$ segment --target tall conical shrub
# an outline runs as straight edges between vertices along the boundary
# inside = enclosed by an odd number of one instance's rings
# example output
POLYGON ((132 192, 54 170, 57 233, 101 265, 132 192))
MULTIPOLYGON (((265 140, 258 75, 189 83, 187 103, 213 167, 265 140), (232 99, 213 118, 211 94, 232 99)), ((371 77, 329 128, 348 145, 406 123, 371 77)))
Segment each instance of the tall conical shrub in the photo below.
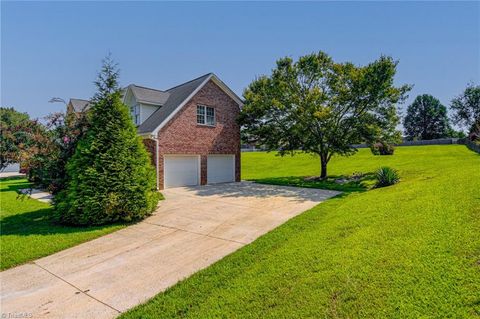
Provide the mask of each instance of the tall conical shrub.
POLYGON ((103 67, 95 83, 98 90, 94 98, 90 116, 91 125, 87 133, 79 142, 75 152, 67 164, 67 172, 68 176, 66 188, 56 196, 54 203, 58 220, 63 223, 78 225, 94 225, 110 223, 120 221, 130 221, 142 219, 154 210, 159 200, 159 194, 156 190, 155 170, 152 166, 148 155, 132 121, 127 106, 122 103, 120 90, 117 82, 118 72, 115 65, 109 57, 103 61, 103 67))

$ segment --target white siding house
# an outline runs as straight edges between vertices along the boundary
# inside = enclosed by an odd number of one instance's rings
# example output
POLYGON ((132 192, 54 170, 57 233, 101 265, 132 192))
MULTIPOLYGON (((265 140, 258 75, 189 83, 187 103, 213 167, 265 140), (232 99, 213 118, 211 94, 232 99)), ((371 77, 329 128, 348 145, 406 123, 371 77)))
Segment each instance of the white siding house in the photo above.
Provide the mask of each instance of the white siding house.
POLYGON ((156 111, 162 106, 169 97, 169 93, 162 91, 143 87, 131 84, 125 90, 123 101, 130 108, 130 112, 134 123, 138 126, 144 122, 156 111))

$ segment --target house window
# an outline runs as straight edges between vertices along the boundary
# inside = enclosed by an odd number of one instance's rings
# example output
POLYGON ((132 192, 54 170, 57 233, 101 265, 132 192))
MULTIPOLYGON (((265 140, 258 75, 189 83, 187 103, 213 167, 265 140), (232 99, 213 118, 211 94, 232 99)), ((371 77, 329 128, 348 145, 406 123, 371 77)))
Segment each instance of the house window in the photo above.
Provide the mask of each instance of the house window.
POLYGON ((215 125, 215 109, 212 107, 205 106, 201 105, 197 105, 197 124, 213 126, 215 125))
POLYGON ((130 109, 133 121, 134 121, 134 124, 139 125, 140 123, 140 107, 138 104, 133 106, 130 109))
POLYGON ((206 107, 206 124, 209 125, 215 125, 215 115, 214 108, 210 107, 206 107))
POLYGON ((200 106, 197 106, 197 124, 205 124, 205 108, 206 107, 198 105, 200 106))

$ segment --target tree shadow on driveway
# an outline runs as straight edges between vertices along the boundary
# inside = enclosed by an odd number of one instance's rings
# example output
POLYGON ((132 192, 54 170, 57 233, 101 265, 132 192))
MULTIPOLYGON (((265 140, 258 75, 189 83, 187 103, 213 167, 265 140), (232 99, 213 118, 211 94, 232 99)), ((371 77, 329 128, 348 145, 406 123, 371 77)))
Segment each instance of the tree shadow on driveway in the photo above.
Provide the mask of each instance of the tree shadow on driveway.
POLYGON ((340 194, 341 189, 336 190, 332 189, 326 189, 326 187, 317 187, 298 185, 292 182, 292 178, 278 178, 274 179, 265 179, 253 181, 246 181, 239 183, 229 183, 200 186, 185 187, 171 191, 176 192, 182 192, 186 191, 200 197, 225 198, 234 198, 245 199, 245 201, 262 198, 281 197, 298 202, 314 201, 319 202, 340 194))
POLYGON ((215 184, 211 185, 185 187, 181 188, 198 196, 235 197, 240 198, 244 197, 246 201, 250 198, 263 198, 279 196, 293 199, 300 202, 305 201, 322 201, 342 193, 361 192, 367 191, 373 187, 375 183, 375 173, 366 173, 358 176, 332 175, 325 179, 321 180, 313 177, 297 176, 276 177, 255 179, 238 183, 215 184))

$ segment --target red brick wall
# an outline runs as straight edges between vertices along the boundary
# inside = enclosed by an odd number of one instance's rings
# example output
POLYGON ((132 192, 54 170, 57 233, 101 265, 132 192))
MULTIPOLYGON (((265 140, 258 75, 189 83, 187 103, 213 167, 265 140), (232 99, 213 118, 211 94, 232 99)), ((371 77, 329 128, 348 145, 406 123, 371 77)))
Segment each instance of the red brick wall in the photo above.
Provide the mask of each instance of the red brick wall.
POLYGON ((155 155, 156 144, 155 140, 148 138, 144 138, 142 141, 150 156, 151 162, 151 163, 155 168, 156 164, 156 153, 155 155))
POLYGON ((240 181, 240 128, 236 121, 239 113, 239 108, 237 104, 213 82, 209 81, 160 131, 158 135, 159 141, 159 184, 162 190, 164 181, 163 170, 163 154, 190 154, 201 155, 201 185, 207 184, 207 154, 234 154, 236 165, 236 181, 240 181), (197 104, 215 107, 216 125, 212 127, 197 124, 196 116, 197 108, 197 104))
MULTIPOLYGON (((144 145, 146 149, 149 154, 152 166, 155 168, 156 168, 156 141, 150 138, 143 138, 142 140, 144 145)), ((158 188, 158 183, 157 186, 158 188)))

